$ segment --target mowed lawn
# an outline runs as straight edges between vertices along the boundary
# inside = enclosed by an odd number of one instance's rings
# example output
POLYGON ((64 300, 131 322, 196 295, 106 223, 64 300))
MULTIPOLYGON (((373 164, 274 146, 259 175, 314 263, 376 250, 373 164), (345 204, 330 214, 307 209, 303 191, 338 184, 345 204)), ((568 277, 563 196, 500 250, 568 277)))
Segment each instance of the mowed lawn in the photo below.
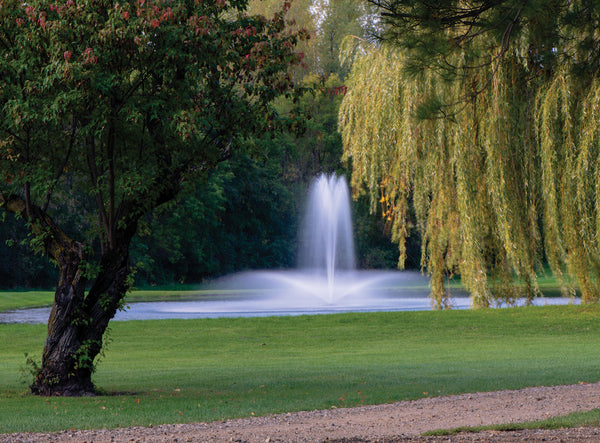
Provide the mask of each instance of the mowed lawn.
POLYGON ((467 392, 520 388, 528 386, 600 381, 600 305, 588 306, 553 306, 498 309, 347 314, 254 318, 114 322, 107 338, 108 344, 95 376, 95 382, 105 395, 89 398, 40 398, 29 395, 19 370, 25 367, 25 353, 36 358, 41 355, 45 334, 45 325, 0 325, 0 432, 45 431, 201 421, 301 410, 345 407, 467 392))

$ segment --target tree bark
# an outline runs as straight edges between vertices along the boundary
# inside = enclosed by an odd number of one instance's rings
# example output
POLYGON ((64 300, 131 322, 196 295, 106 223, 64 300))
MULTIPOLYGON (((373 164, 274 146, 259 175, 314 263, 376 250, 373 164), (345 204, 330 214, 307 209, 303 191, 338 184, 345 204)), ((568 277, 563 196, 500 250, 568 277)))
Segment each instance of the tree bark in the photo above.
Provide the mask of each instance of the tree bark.
MULTIPOLYGON (((128 217, 124 227, 116 232, 114 247, 106 249, 101 258, 99 272, 86 297, 86 285, 88 281, 85 270, 86 260, 83 244, 68 237, 41 208, 26 202, 23 198, 14 195, 6 196, 0 192, 0 206, 23 217, 29 224, 34 235, 42 241, 45 252, 59 265, 60 275, 48 323, 48 333, 43 352, 41 366, 33 368, 35 372, 31 389, 32 393, 42 395, 82 396, 96 394, 92 378, 96 358, 102 349, 103 337, 109 322, 114 316, 121 305, 128 289, 129 268, 128 263, 130 242, 136 230, 138 216, 128 217)), ((122 212, 118 216, 126 217, 122 212)))
POLYGON ((95 395, 96 391, 92 379, 96 359, 103 347, 103 337, 110 321, 122 305, 129 287, 129 250, 131 241, 136 232, 139 218, 153 208, 174 198, 179 188, 179 181, 163 180, 156 194, 142 195, 138 199, 122 201, 114 216, 119 222, 119 227, 114 227, 110 234, 112 241, 105 244, 100 258, 98 274, 86 295, 86 258, 83 244, 68 237, 41 208, 25 201, 21 196, 0 194, 0 206, 11 212, 20 214, 29 224, 33 233, 42 242, 45 252, 59 265, 60 277, 48 323, 48 333, 43 352, 41 367, 34 367, 34 380, 30 388, 32 393, 40 395, 80 396, 95 395))
MULTIPOLYGON (((121 306, 128 289, 129 268, 128 264, 130 236, 121 240, 115 249, 108 250, 102 257, 99 273, 87 295, 84 295, 85 288, 74 279, 62 279, 56 292, 54 304, 48 321, 48 335, 44 348, 41 367, 31 387, 32 393, 43 395, 80 396, 95 395, 96 390, 92 380, 96 359, 103 347, 103 337, 109 323, 121 306)), ((61 265, 61 275, 71 276, 80 272, 82 262, 75 259, 61 265)))
POLYGON ((80 331, 85 322, 82 313, 86 279, 82 275, 81 267, 83 259, 83 248, 81 244, 73 242, 70 248, 66 248, 59 258, 60 280, 56 291, 53 305, 48 322, 48 334, 44 347, 41 366, 31 386, 31 391, 36 394, 45 395, 54 395, 77 396, 93 394, 94 388, 91 379, 91 371, 79 362, 81 355, 80 349, 81 345, 80 331))

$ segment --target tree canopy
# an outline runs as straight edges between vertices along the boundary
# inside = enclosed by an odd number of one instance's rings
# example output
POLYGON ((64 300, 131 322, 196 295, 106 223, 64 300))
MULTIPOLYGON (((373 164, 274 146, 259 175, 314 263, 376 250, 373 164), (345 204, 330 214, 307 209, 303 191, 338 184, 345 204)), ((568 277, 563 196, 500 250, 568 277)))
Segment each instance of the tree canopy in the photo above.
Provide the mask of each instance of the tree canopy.
POLYGON ((356 58, 348 83, 349 89, 341 108, 339 121, 347 157, 352 159, 354 188, 368 190, 373 205, 383 204, 402 253, 406 236, 417 231, 422 239, 422 264, 432 276, 432 298, 440 309, 451 302, 444 277, 458 273, 472 295, 475 306, 488 306, 497 301, 513 302, 518 295, 530 299, 539 293, 535 276, 547 264, 564 286, 565 292, 573 294, 577 286, 584 302, 599 301, 600 245, 600 136, 598 121, 600 86, 598 75, 600 4, 589 0, 545 2, 512 0, 442 1, 393 0, 372 2, 379 6, 385 28, 377 45, 362 46, 362 55, 356 58))
POLYGON ((91 375, 107 324, 119 308, 130 285, 129 248, 141 218, 159 205, 170 201, 196 179, 202 179, 222 161, 231 157, 247 136, 284 129, 299 130, 302 120, 297 112, 279 116, 272 104, 276 97, 295 94, 289 70, 303 58, 293 48, 304 35, 302 31, 292 32, 286 27, 285 13, 289 4, 269 18, 245 14, 246 0, 187 1, 133 0, 120 2, 92 0, 58 2, 39 0, 25 3, 10 0, 2 2, 0 10, 0 104, 4 117, 0 123, 0 207, 15 214, 29 226, 32 246, 57 262, 60 273, 41 367, 31 390, 44 394, 78 395, 94 391, 91 375), (54 214, 71 210, 70 226, 59 226, 54 214))
MULTIPOLYGON (((360 0, 313 3, 309 0, 294 0, 286 14, 290 29, 310 34, 310 39, 298 41, 294 51, 303 54, 301 63, 291 67, 292 78, 307 88, 304 94, 295 104, 292 98, 278 99, 275 111, 286 116, 294 106, 311 115, 301 135, 290 133, 267 134, 242 141, 246 154, 233 156, 209 174, 208 178, 190 186, 172 202, 142 219, 137 234, 133 237, 130 258, 134 283, 138 287, 183 283, 194 284, 231 272, 255 268, 287 267, 294 263, 297 237, 297 223, 309 182, 321 171, 348 174, 348 166, 340 161, 342 151, 340 134, 336 131, 338 108, 346 89, 343 84, 349 65, 340 66, 337 51, 344 36, 350 34, 363 38, 368 36, 377 22, 370 19, 370 7, 360 0), (247 192, 249 176, 260 194, 247 192), (260 212, 252 209, 255 204, 261 207, 260 212), (331 27, 337 28, 332 32, 324 32, 331 27), (249 229, 238 229, 241 223, 249 229)), ((5 222, 0 224, 0 288, 52 288, 55 283, 55 268, 43 255, 31 255, 25 239, 26 227, 7 213, 5 222)), ((393 267, 398 250, 380 233, 384 222, 362 210, 364 202, 356 203, 354 218, 358 261, 364 267, 382 266, 393 267)), ((77 197, 62 205, 60 211, 53 211, 53 221, 63 228, 80 223, 80 216, 73 210, 77 197)), ((249 3, 248 14, 271 17, 281 9, 281 0, 256 0, 249 3)))

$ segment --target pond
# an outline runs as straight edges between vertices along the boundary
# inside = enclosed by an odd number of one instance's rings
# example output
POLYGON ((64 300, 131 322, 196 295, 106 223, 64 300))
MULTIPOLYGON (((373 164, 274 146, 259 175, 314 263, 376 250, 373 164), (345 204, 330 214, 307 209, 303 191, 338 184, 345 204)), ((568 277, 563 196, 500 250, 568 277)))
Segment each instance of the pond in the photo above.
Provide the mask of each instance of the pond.
MULTIPOLYGON (((274 272, 241 274, 218 282, 212 287, 213 292, 204 288, 195 300, 130 303, 126 309, 117 313, 114 320, 118 321, 141 320, 279 316, 327 314, 348 312, 402 311, 431 310, 431 301, 428 297, 429 291, 427 278, 418 273, 400 272, 363 272, 356 278, 356 270, 352 276, 347 276, 336 288, 338 292, 324 296, 318 291, 311 291, 319 282, 313 278, 308 279, 305 274, 293 275, 289 272, 279 273, 274 272), (343 283, 347 283, 345 291, 343 283)), ((0 312, 0 323, 47 323, 50 308, 46 307, 0 312)), ((464 291, 455 288, 452 299, 453 309, 469 309, 471 300, 464 291)), ((535 298, 535 305, 579 303, 577 299, 558 297, 535 298)), ((516 305, 524 305, 523 300, 516 305)))

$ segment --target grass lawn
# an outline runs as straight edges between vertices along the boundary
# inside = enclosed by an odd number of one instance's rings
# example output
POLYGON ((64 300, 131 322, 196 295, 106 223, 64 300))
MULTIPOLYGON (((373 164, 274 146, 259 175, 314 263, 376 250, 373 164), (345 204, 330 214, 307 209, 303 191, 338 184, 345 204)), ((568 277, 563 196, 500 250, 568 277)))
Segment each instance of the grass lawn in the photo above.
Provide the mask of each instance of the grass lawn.
MULTIPOLYGON (((182 286, 181 288, 153 289, 148 289, 136 290, 127 295, 126 301, 131 302, 162 301, 171 301, 196 299, 199 297, 206 297, 213 296, 219 292, 213 290, 207 291, 199 290, 191 287, 182 286)), ((15 309, 37 307, 51 306, 54 298, 54 292, 50 291, 0 291, 0 312, 15 309)))
POLYGON ((27 353, 31 356, 40 356, 45 336, 45 325, 0 325, 0 432, 64 430, 74 428, 92 428, 200 421, 292 411, 360 405, 484 390, 515 389, 528 386, 600 381, 600 306, 547 306, 502 309, 345 314, 285 317, 113 322, 109 335, 109 344, 95 376, 95 382, 107 394, 93 398, 41 398, 30 396, 19 374, 27 353))
POLYGON ((0 312, 20 308, 50 306, 53 301, 54 293, 49 291, 2 291, 0 294, 0 312))

